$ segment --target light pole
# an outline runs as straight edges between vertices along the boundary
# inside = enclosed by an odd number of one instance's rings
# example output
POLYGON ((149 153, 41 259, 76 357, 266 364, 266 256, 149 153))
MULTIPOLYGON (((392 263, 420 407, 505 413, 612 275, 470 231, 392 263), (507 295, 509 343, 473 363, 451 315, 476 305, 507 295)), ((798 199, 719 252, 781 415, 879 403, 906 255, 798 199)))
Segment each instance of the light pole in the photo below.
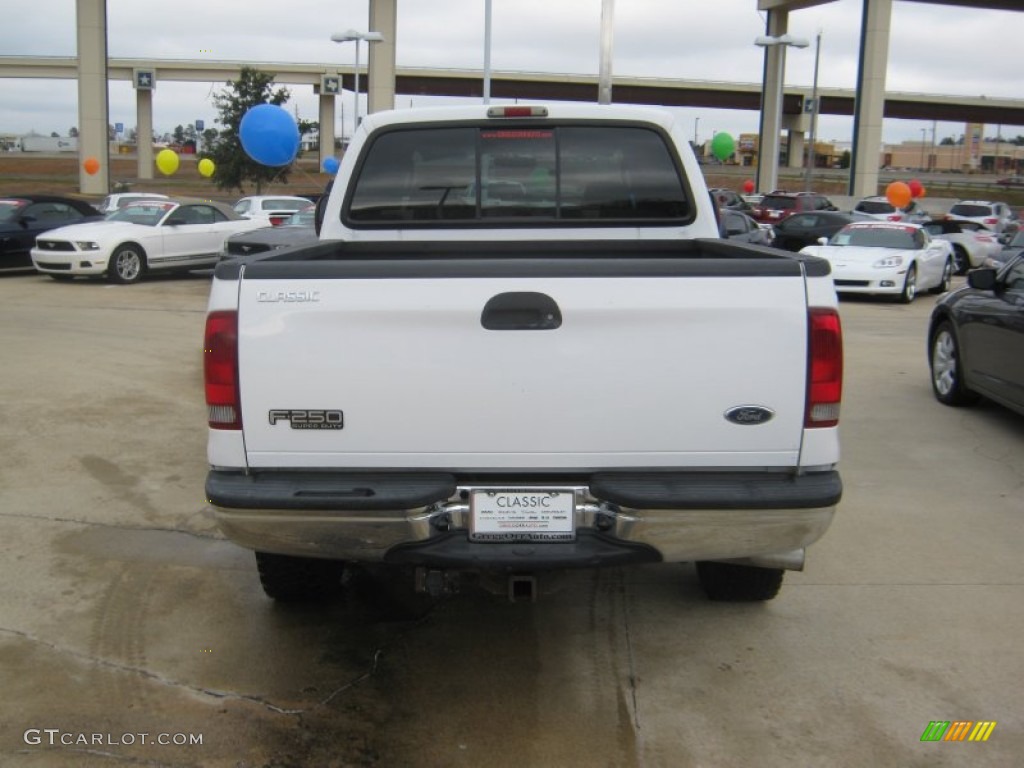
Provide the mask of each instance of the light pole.
POLYGON ((359 81, 360 61, 359 48, 360 42, 365 40, 368 44, 374 42, 380 42, 384 40, 383 35, 377 31, 359 32, 353 29, 342 32, 331 34, 331 41, 340 43, 355 41, 355 61, 354 84, 355 107, 354 116, 354 126, 358 127, 361 121, 359 110, 359 81))
POLYGON ((698 137, 698 131, 700 118, 699 116, 695 118, 694 137, 694 146, 695 150, 699 144, 698 137))
POLYGON ((602 0, 599 61, 598 104, 612 104, 612 69, 614 18, 614 0, 602 0))
MULTIPOLYGON (((779 36, 760 35, 754 40, 755 45, 765 48, 766 68, 770 49, 776 49, 774 79, 775 77, 774 122, 768 130, 772 131, 771 136, 761 135, 759 145, 759 166, 765 162, 767 153, 767 177, 762 191, 770 191, 776 189, 778 176, 778 146, 782 123, 785 47, 807 48, 810 44, 806 39, 794 37, 787 33, 779 36)), ((762 114, 766 105, 762 103, 762 114)), ((759 167, 759 180, 762 178, 759 167)))
POLYGON ((491 80, 491 47, 492 25, 492 0, 485 0, 485 19, 484 42, 483 104, 490 104, 491 80))
POLYGON ((816 125, 819 112, 818 81, 821 37, 823 33, 819 30, 816 37, 814 70, 812 88, 812 103, 809 147, 808 152, 808 159, 805 171, 805 191, 811 191, 811 181, 816 159, 816 125))
POLYGON ((922 172, 926 171, 925 158, 925 144, 926 140, 927 128, 921 128, 922 137, 921 146, 921 163, 920 167, 922 172))

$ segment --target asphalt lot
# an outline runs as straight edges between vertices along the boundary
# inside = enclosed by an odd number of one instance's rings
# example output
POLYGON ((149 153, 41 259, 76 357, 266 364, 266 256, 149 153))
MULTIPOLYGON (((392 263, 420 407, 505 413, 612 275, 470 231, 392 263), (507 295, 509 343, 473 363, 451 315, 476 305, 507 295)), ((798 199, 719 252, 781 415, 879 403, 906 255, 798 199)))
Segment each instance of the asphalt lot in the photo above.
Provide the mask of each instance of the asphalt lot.
POLYGON ((471 591, 424 611, 359 586, 348 603, 327 609, 281 608, 262 596, 250 554, 221 539, 204 502, 205 422, 201 375, 201 343, 208 278, 164 278, 129 286, 0 275, 0 413, 0 690, 0 764, 24 766, 516 766, 1009 766, 1024 754, 1024 557, 1024 419, 991 404, 959 411, 937 405, 929 389, 923 335, 933 298, 925 296, 909 307, 872 300, 842 301, 847 371, 842 426, 845 496, 832 529, 809 552, 806 572, 788 575, 779 598, 761 606, 705 602, 690 565, 574 573, 536 604, 513 603, 471 591), (921 735, 932 720, 997 721, 986 743, 921 743, 921 735))

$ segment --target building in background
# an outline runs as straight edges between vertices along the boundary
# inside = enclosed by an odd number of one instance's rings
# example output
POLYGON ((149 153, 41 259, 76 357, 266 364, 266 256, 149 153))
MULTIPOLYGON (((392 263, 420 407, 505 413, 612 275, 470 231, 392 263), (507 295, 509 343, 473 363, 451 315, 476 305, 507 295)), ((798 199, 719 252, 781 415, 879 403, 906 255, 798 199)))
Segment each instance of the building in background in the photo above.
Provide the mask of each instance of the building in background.
MULTIPOLYGON (((885 170, 1019 175, 1024 173, 1024 147, 1007 141, 985 140, 983 124, 966 124, 962 140, 957 143, 935 144, 927 139, 905 141, 898 144, 884 144, 880 150, 879 168, 885 170)), ((844 167, 844 161, 851 149, 850 141, 815 141, 815 168, 835 169, 844 167)), ((758 158, 758 135, 754 133, 739 134, 733 163, 745 167, 757 166, 758 158)), ((787 163, 786 142, 782 142, 780 163, 785 167, 804 168, 805 158, 796 158, 794 163, 787 163)))

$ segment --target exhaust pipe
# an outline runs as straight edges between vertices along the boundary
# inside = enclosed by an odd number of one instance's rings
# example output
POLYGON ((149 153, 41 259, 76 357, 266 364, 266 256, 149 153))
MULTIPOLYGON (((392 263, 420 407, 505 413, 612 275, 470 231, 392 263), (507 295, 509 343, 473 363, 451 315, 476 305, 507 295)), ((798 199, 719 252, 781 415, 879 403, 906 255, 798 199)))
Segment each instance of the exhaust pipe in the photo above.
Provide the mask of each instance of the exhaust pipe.
POLYGON ((508 580, 508 595, 510 602, 536 602, 537 590, 536 578, 531 575, 511 575, 508 580))
POLYGON ((720 560, 721 562, 765 568, 803 571, 805 560, 805 549, 801 548, 785 552, 756 555, 743 558, 720 560))

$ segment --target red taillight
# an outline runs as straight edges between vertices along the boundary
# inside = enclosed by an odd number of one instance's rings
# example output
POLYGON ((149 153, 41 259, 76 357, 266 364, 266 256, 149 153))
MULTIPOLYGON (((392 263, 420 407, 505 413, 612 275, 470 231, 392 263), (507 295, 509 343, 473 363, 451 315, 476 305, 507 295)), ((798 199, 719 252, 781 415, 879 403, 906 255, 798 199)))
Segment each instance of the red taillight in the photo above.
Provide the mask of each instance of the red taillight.
POLYGON ((902 215, 898 214, 891 214, 887 216, 887 221, 898 222, 902 220, 902 215))
POLYGON ((987 218, 982 221, 986 225, 994 225, 998 224, 999 219, 995 218, 987 218))
POLYGON ((836 309, 812 308, 809 312, 808 379, 807 405, 805 415, 805 428, 835 427, 838 423, 842 392, 843 362, 842 335, 840 319, 836 309))
POLYGON ((238 384, 238 358, 237 311, 214 311, 207 316, 204 344, 204 370, 205 392, 208 409, 208 423, 211 428, 237 430, 242 428, 238 384))

